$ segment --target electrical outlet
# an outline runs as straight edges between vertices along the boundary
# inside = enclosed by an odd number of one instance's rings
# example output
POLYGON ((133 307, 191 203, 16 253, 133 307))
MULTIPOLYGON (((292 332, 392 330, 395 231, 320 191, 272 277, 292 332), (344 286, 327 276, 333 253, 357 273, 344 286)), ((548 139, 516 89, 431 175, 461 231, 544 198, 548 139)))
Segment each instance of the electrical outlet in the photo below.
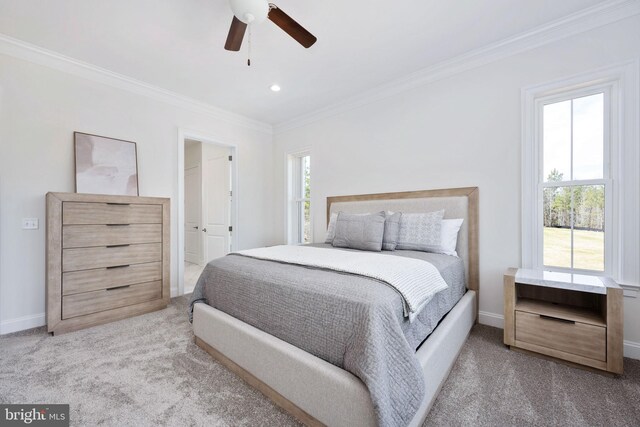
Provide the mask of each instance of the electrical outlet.
POLYGON ((39 227, 39 219, 37 218, 23 218, 22 221, 22 229, 27 230, 37 230, 39 227))

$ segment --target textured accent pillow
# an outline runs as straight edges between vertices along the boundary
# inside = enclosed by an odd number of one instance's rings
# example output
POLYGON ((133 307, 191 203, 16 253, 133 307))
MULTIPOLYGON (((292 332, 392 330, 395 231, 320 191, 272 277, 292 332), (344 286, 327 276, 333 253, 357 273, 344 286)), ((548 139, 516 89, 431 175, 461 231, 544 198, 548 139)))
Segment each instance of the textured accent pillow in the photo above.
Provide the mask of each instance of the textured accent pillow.
POLYGON ((339 213, 336 221, 335 234, 332 245, 335 247, 343 247, 371 251, 381 251, 384 232, 385 220, 385 214, 383 210, 379 213, 362 215, 353 214, 339 213))
POLYGON ((441 225, 441 244, 438 252, 443 254, 455 256, 457 257, 458 255, 456 251, 458 233, 463 223, 464 219, 443 219, 441 225))
POLYGON ((396 213, 390 212, 386 212, 386 215, 384 227, 384 231, 382 247, 383 250, 394 251, 396 248, 398 242, 400 227, 400 220, 403 213, 397 212, 396 213))
MULTIPOLYGON (((335 228, 338 215, 338 213, 332 213, 330 217, 329 223, 327 228, 327 232, 325 240, 325 243, 330 244, 332 244, 333 240, 335 236, 335 228)), ((360 214, 354 214, 357 215, 368 215, 368 213, 362 213, 360 214)), ((339 213, 342 212, 341 210, 339 213)))
POLYGON ((337 213, 332 213, 330 217, 330 220, 327 228, 327 232, 325 240, 325 243, 331 244, 332 243, 335 236, 335 228, 338 215, 337 213))
POLYGON ((435 251, 441 246, 441 226, 444 210, 427 213, 403 213, 400 219, 400 228, 397 249, 424 251, 435 251))

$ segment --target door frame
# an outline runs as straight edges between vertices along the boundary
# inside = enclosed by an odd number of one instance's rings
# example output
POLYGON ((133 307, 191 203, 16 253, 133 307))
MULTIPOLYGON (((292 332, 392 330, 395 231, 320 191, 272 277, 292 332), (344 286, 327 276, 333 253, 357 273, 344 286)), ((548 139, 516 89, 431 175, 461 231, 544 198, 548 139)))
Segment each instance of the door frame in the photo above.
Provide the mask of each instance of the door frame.
POLYGON ((195 140, 205 144, 210 144, 229 149, 233 159, 231 163, 232 197, 230 207, 231 211, 230 218, 230 223, 233 228, 230 240, 232 247, 237 250, 239 241, 238 224, 239 213, 238 208, 239 189, 238 180, 238 170, 237 145, 229 143, 220 138, 202 132, 181 128, 179 128, 177 142, 177 160, 178 164, 177 185, 177 244, 178 276, 178 295, 184 295, 184 268, 185 258, 184 243, 185 239, 184 220, 185 216, 184 203, 184 177, 185 169, 184 165, 185 145, 185 139, 195 140))

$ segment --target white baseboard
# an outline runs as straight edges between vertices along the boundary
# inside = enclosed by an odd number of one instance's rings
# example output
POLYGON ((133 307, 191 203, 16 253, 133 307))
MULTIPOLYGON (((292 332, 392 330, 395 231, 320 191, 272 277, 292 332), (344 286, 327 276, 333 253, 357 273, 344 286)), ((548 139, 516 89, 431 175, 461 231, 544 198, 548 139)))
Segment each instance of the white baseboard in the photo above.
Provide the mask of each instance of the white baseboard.
POLYGON ((624 356, 626 357, 640 360, 640 343, 625 340, 624 343, 624 356))
MULTIPOLYGON (((481 324, 490 326, 502 329, 504 328, 504 316, 500 314, 493 313, 481 311, 479 313, 479 323, 481 324)), ((624 340, 624 356, 626 357, 640 360, 640 343, 624 340)))
POLYGON ((3 335, 11 333, 34 328, 46 325, 46 318, 45 313, 40 313, 40 314, 24 316, 18 318, 10 319, 5 320, 0 322, 0 335, 3 335))
POLYGON ((501 314, 497 314, 483 311, 479 311, 479 323, 481 324, 490 326, 502 329, 504 328, 504 316, 501 314))

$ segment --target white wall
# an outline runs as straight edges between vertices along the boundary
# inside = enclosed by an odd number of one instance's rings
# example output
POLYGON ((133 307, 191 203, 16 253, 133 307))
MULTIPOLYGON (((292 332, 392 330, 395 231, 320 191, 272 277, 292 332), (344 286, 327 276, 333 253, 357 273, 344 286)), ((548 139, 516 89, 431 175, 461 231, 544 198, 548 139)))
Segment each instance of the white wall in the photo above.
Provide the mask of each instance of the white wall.
POLYGON ((184 165, 185 169, 196 167, 201 165, 202 151, 202 143, 200 142, 190 141, 190 144, 185 144, 184 153, 184 161, 185 159, 184 165))
POLYGON ((237 145, 239 204, 239 247, 247 248, 269 244, 275 239, 272 229, 272 197, 273 172, 270 160, 273 151, 271 135, 217 119, 205 113, 198 113, 28 62, 0 55, 0 334, 44 324, 45 299, 45 195, 47 191, 74 192, 74 165, 73 132, 78 131, 124 139, 137 142, 138 154, 140 195, 170 197, 172 201, 172 249, 171 284, 173 289, 177 288, 177 172, 178 128, 193 129, 227 143, 237 145), (40 229, 35 231, 21 230, 22 217, 36 217, 40 219, 40 229))
MULTIPOLYGON (((636 16, 465 72, 380 101, 276 135, 274 156, 277 197, 276 204, 278 236, 284 236, 284 153, 311 146, 312 166, 312 208, 314 216, 314 235, 316 242, 324 238, 326 223, 326 196, 472 186, 479 186, 480 202, 480 307, 485 321, 499 321, 503 308, 502 275, 507 267, 521 265, 521 87, 557 80, 589 70, 640 57, 640 18, 636 16)), ((625 339, 640 343, 640 299, 625 299, 625 339)), ((638 285, 640 278, 634 276, 632 284, 638 285)))

